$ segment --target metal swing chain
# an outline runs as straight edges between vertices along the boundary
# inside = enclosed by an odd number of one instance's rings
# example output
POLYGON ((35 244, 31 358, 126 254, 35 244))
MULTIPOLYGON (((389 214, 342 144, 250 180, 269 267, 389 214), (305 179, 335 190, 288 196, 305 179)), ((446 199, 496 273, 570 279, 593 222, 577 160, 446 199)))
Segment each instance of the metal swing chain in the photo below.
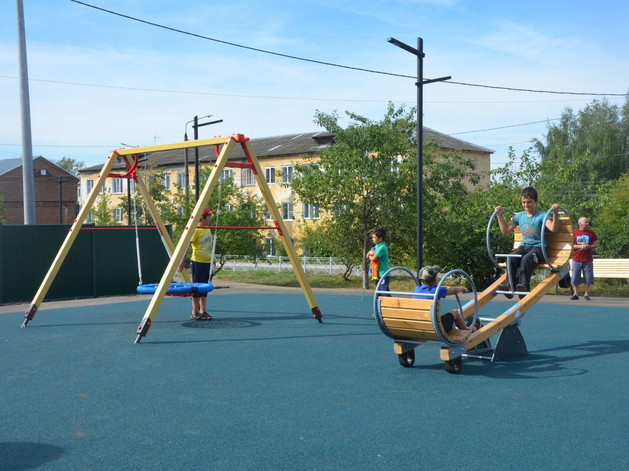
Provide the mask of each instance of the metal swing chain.
POLYGON ((138 227, 137 218, 137 211, 136 200, 137 198, 135 184, 135 178, 131 176, 130 181, 131 185, 131 190, 133 194, 133 210, 135 233, 137 261, 139 280, 138 285, 143 285, 141 265, 140 248, 138 227))
POLYGON ((210 263, 209 280, 210 282, 212 279, 213 269, 217 238, 218 230, 218 226, 220 207, 221 200, 222 196, 222 192, 223 178, 219 178, 219 194, 215 222, 216 230, 215 228, 211 259, 210 263))

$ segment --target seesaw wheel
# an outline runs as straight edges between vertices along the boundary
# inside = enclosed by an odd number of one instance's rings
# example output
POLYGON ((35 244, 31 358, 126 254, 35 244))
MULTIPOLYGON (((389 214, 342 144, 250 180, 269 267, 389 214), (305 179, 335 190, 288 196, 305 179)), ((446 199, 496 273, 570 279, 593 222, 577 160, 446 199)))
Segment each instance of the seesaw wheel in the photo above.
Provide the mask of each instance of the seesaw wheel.
POLYGON ((459 374, 462 368, 462 357, 458 357, 455 359, 445 361, 445 368, 448 373, 453 374, 459 374))
POLYGON ((401 366, 405 367, 409 367, 413 366, 415 359, 415 353, 414 349, 412 349, 402 354, 398 354, 398 359, 401 366))

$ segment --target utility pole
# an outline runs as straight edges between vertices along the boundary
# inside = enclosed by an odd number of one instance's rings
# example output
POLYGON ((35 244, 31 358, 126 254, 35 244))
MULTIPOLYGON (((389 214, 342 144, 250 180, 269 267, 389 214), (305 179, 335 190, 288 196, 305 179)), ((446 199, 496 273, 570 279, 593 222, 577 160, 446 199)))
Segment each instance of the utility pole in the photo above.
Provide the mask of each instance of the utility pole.
MULTIPOLYGON (((198 201, 199 197, 200 187, 199 162, 199 151, 198 147, 195 147, 195 201, 198 201)), ((199 124, 199 117, 195 116, 192 121, 193 122, 194 136, 194 140, 198 140, 198 128, 204 126, 215 124, 223 122, 222 119, 199 124)), ((206 115, 207 119, 213 115, 206 115)), ((187 132, 186 134, 186 140, 187 138, 187 132)), ((187 153, 186 155, 186 161, 187 159, 187 153)))
POLYGON ((20 92, 21 114, 22 152, 23 184, 23 198, 24 220, 24 225, 32 225, 36 224, 33 163, 29 88, 28 77, 24 13, 23 4, 22 0, 16 0, 17 25, 18 41, 18 54, 20 70, 20 92))
POLYGON ((419 278, 421 268, 423 267, 423 85, 435 82, 449 80, 451 76, 425 80, 423 78, 423 60, 424 56, 423 47, 423 38, 417 37, 417 49, 412 47, 393 38, 388 38, 388 42, 417 56, 417 125, 416 129, 417 141, 417 193, 416 197, 417 211, 417 236, 416 234, 417 251, 416 255, 417 259, 417 277, 419 278))

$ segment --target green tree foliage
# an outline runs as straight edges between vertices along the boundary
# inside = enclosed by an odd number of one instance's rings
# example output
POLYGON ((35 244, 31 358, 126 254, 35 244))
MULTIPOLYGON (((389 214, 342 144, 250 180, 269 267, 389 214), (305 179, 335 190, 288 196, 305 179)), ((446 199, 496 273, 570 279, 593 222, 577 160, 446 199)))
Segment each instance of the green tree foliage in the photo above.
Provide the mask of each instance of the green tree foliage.
POLYGON ((113 226, 118 225, 113 219, 112 209, 110 209, 111 197, 110 192, 106 192, 103 194, 99 195, 95 205, 91 212, 93 217, 94 223, 98 226, 113 226))
MULTIPOLYGON (((206 207, 215 211, 212 221, 213 226, 218 216, 220 226, 243 227, 264 227, 265 205, 261 199, 236 186, 231 178, 217 185, 206 207)), ((148 188, 151 197, 159 211, 164 223, 172 225, 173 241, 177 243, 190 220, 195 204, 195 186, 191 185, 188 198, 184 189, 177 187, 175 192, 166 191, 162 185, 163 172, 154 167, 140 173, 140 177, 148 188)), ((261 232, 254 230, 218 230, 216 249, 218 256, 215 274, 223 267, 227 260, 225 255, 237 255, 255 257, 262 257, 264 253, 261 232)), ((154 224, 145 201, 138 188, 135 193, 138 223, 149 225, 154 224)), ((214 167, 205 167, 200 169, 199 178, 201 191, 205 186, 214 167)), ((126 204, 123 210, 127 211, 126 204)))
POLYGON ((577 186, 586 185, 592 182, 600 184, 617 179, 619 175, 629 170, 629 94, 621 110, 617 105, 612 105, 605 99, 601 101, 595 100, 576 114, 571 108, 566 108, 557 124, 549 123, 545 141, 534 140, 535 148, 544 161, 551 164, 543 170, 551 171, 575 165, 573 185, 577 186))
MULTIPOLYGON (((362 263, 364 285, 367 286, 367 266, 365 255, 372 245, 371 232, 374 227, 380 226, 386 229, 390 257, 396 265, 412 266, 416 259, 416 223, 417 219, 416 194, 416 152, 414 148, 414 110, 409 111, 389 105, 386 115, 381 121, 375 122, 352 113, 346 113, 353 121, 345 128, 340 127, 338 115, 318 113, 314 121, 335 135, 335 145, 321 153, 318 163, 313 159, 305 165, 297 168, 292 187, 303 202, 319 203, 322 210, 333 217, 323 217, 316 226, 305 230, 302 246, 319 255, 332 254, 342 260, 346 267, 345 277, 349 276, 356 263, 362 263)), ((423 193, 424 221, 424 258, 425 262, 460 268, 458 259, 469 255, 471 230, 462 229, 461 210, 467 203, 470 193, 465 182, 476 185, 480 178, 471 161, 457 154, 440 152, 436 144, 429 142, 424 145, 423 159, 424 167, 423 193)))
POLYGON ((622 177, 617 180, 612 187, 607 190, 603 198, 604 204, 602 208, 600 216, 596 219, 597 223, 593 228, 597 233, 599 240, 599 247, 596 251, 605 258, 629 258, 629 173, 625 173, 622 177))
POLYGON ((66 157, 62 157, 61 159, 51 161, 55 164, 73 175, 78 176, 81 169, 85 167, 85 163, 76 160, 71 158, 66 157))
MULTIPOLYGON (((335 256, 340 257, 350 273, 355 263, 362 263, 366 269, 365 256, 371 245, 371 230, 377 226, 385 227, 389 234, 390 257, 399 260, 402 254, 397 248, 396 235, 401 226, 399 222, 412 208, 414 204, 409 194, 413 175, 408 163, 412 155, 412 140, 414 110, 407 111, 404 107, 396 108, 391 103, 383 120, 376 122, 350 112, 346 113, 352 122, 344 129, 340 124, 340 116, 335 113, 329 114, 317 111, 314 122, 335 135, 335 144, 314 157, 306 157, 306 164, 296 166, 292 189, 304 203, 319 204, 321 210, 333 216, 321 219, 318 229, 324 233, 317 239, 323 253, 333 246, 335 256)), ((304 244, 314 244, 311 239, 304 244)))

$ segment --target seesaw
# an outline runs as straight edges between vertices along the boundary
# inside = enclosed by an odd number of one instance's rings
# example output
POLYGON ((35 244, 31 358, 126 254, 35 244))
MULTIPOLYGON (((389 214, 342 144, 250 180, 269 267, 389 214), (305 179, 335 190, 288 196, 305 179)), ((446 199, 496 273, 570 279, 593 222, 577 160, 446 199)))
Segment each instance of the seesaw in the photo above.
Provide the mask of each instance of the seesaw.
MULTIPOLYGON (((569 283, 569 260, 572 254, 573 230, 569 215, 561 207, 560 225, 556 232, 546 233, 543 226, 541 237, 547 244, 544 250, 544 262, 536 267, 550 269, 550 274, 529 292, 518 292, 513 290, 513 280, 509 280, 508 266, 511 254, 493 254, 489 243, 490 229, 497 213, 493 213, 487 226, 487 246, 490 258, 498 268, 506 270, 504 274, 479 294, 470 276, 462 270, 452 270, 444 275, 437 288, 437 293, 445 280, 451 277, 466 278, 470 284, 474 299, 463 305, 455 294, 459 311, 470 326, 470 331, 453 329, 447 334, 441 324, 440 301, 432 299, 414 299, 415 292, 387 292, 379 290, 379 282, 374 293, 374 314, 380 330, 394 341, 394 350, 402 366, 411 367, 416 359, 414 349, 423 344, 440 346, 440 359, 445 362, 446 371, 453 374, 460 373, 462 366, 462 358, 473 358, 491 361, 500 361, 529 353, 519 327, 523 315, 552 288, 558 284, 569 283), (474 329, 479 310, 499 294, 511 294, 520 298, 516 303, 496 318, 480 318, 484 325, 480 329, 474 329), (511 286, 511 291, 497 291, 499 285, 511 286), (496 263, 496 257, 506 257, 506 263, 496 263), (491 339, 495 334, 499 336, 492 348, 491 339)), ((420 282, 411 271, 403 267, 393 267, 386 272, 383 277, 400 270, 409 273, 417 286, 420 282)), ((523 237, 517 227, 514 239, 514 249, 518 247, 523 237)), ((546 213, 546 220, 552 213, 552 209, 546 213)))

